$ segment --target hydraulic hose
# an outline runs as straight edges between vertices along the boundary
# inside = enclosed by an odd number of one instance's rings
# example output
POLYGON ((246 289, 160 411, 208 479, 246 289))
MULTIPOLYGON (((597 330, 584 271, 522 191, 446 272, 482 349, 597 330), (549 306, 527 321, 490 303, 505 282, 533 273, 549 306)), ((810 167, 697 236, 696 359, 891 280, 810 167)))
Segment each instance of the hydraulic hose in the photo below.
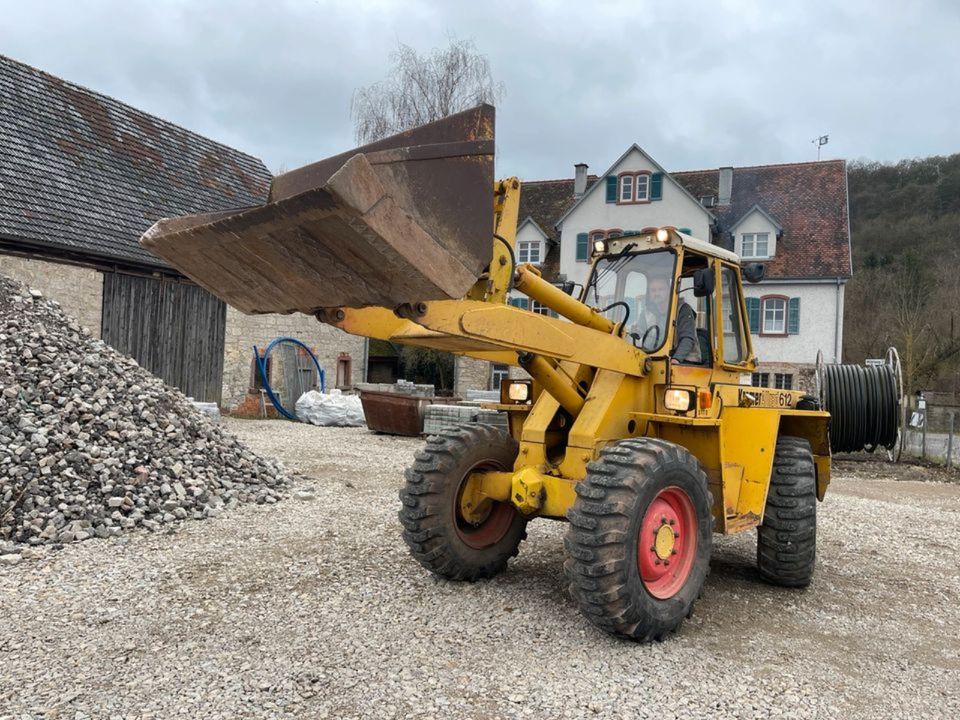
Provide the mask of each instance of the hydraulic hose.
POLYGON ((321 393, 325 392, 325 374, 312 350, 303 342, 293 337, 281 336, 270 342, 261 356, 257 346, 253 346, 254 357, 261 380, 261 384, 272 404, 281 415, 289 420, 300 421, 295 414, 295 410, 286 409, 270 384, 267 369, 267 363, 270 354, 277 344, 288 343, 297 346, 306 352, 313 362, 316 369, 321 393))
POLYGON ((896 368, 889 364, 866 366, 846 364, 842 365, 823 365, 818 368, 821 404, 831 414, 830 435, 831 452, 857 452, 863 450, 870 452, 881 446, 891 451, 897 442, 901 416, 900 399, 896 368))

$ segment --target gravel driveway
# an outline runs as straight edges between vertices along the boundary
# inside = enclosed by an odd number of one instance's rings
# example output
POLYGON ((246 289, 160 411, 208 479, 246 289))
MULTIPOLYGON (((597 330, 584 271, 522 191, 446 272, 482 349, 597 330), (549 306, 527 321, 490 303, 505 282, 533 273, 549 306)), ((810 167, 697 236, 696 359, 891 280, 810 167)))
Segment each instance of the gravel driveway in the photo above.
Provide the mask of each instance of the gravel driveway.
POLYGON ((435 580, 405 552, 396 518, 402 471, 420 441, 379 436, 357 429, 327 429, 276 421, 228 421, 227 426, 259 452, 277 457, 306 476, 296 487, 299 495, 272 506, 242 506, 218 518, 181 524, 173 534, 138 533, 40 551, 16 565, 0 567, 0 718, 252 718, 741 717, 960 717, 960 484, 892 480, 912 470, 857 463, 842 464, 821 511, 817 575, 808 591, 791 591, 763 585, 754 569, 755 535, 717 539, 705 595, 678 634, 662 644, 637 645, 600 634, 581 617, 565 592, 561 571, 563 523, 538 521, 505 575, 470 586, 435 580))

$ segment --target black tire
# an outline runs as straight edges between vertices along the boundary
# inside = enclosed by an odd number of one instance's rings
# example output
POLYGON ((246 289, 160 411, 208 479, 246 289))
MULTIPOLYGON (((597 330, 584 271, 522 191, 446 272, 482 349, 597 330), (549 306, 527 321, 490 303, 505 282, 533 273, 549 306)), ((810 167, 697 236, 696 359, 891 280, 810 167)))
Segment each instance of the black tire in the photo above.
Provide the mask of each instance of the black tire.
POLYGON ((789 587, 804 587, 810 584, 815 566, 816 528, 816 477, 814 459, 807 439, 785 436, 778 438, 763 522, 758 528, 757 557, 758 568, 763 578, 773 584, 789 587))
POLYGON ((517 554, 519 544, 526 536, 526 520, 510 503, 493 503, 485 520, 478 526, 467 524, 459 510, 460 491, 471 472, 482 469, 505 471, 512 470, 519 446, 512 437, 492 426, 477 424, 449 426, 427 438, 425 447, 415 455, 415 463, 405 472, 406 484, 399 494, 402 505, 399 515, 404 538, 414 558, 426 569, 447 579, 473 581, 494 576, 505 568, 509 559, 517 554))
POLYGON ((662 640, 690 615, 708 574, 713 532, 712 502, 706 476, 695 457, 682 447, 662 440, 644 438, 624 440, 601 451, 599 458, 588 465, 586 478, 576 486, 577 498, 568 515, 570 523, 565 540, 567 558, 564 566, 571 594, 586 617, 603 630, 639 641, 662 640), (692 551, 682 585, 669 597, 655 598, 641 576, 639 550, 647 551, 648 538, 639 536, 648 509, 655 500, 679 489, 689 498, 690 522, 696 543, 692 551))

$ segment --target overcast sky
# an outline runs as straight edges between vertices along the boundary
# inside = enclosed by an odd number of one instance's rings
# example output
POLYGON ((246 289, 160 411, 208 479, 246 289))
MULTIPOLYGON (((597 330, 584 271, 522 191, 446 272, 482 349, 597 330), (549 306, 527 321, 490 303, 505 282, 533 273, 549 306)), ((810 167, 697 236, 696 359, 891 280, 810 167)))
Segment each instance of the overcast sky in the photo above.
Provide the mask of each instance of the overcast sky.
POLYGON ((423 51, 445 45, 450 34, 474 40, 507 90, 498 108, 498 174, 532 179, 570 177, 577 161, 601 173, 634 141, 670 170, 815 160, 814 136, 830 133, 823 156, 885 160, 960 152, 960 2, 954 0, 803 2, 678 1, 461 3, 449 2, 186 0, 0 0, 0 52, 261 157, 271 170, 289 169, 354 146, 349 107, 353 89, 383 79, 398 42, 423 51))

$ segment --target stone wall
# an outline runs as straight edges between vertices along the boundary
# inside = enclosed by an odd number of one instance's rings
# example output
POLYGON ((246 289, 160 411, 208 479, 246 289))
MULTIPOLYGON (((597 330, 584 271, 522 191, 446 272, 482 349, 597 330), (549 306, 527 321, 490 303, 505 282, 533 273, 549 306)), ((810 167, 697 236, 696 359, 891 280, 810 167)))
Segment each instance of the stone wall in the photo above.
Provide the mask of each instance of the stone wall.
MULTIPOLYGON (((457 396, 464 397, 465 390, 490 390, 492 375, 492 363, 485 361, 462 357, 457 357, 456 362, 454 391, 457 396)), ((508 377, 512 379, 529 379, 530 375, 524 370, 517 366, 510 366, 508 370, 508 377)))
POLYGON ((813 395, 816 390, 815 365, 811 364, 764 362, 759 362, 757 372, 769 374, 768 387, 774 387, 775 381, 774 374, 779 373, 793 375, 793 381, 792 390, 802 390, 813 395))
POLYGON ((350 384, 363 381, 365 358, 365 340, 319 322, 312 317, 297 313, 289 315, 265 315, 247 316, 228 306, 226 319, 223 384, 221 406, 229 411, 243 401, 250 388, 253 344, 262 349, 277 336, 289 336, 297 338, 313 349, 326 377, 326 385, 328 389, 336 386, 337 362, 341 353, 349 354, 352 366, 350 384))
POLYGON ((78 320, 81 325, 87 327, 95 337, 99 338, 101 332, 103 277, 99 271, 93 269, 42 260, 25 258, 17 256, 0 254, 0 273, 19 281, 59 303, 65 312, 78 320))
POLYGON ((491 371, 490 362, 459 356, 455 360, 455 375, 454 394, 463 398, 466 390, 489 390, 491 371))

